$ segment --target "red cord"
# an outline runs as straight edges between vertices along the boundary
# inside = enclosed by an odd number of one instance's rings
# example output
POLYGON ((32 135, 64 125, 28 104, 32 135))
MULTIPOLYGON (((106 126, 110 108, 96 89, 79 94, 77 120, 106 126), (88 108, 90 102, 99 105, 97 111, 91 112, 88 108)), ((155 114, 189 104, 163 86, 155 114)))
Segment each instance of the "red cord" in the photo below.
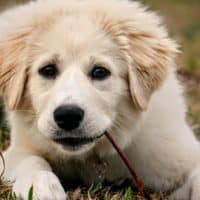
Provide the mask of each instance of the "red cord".
POLYGON ((144 192, 144 184, 140 177, 137 174, 131 165, 130 161, 129 161, 125 155, 121 150, 117 144, 115 142, 111 136, 107 131, 105 134, 110 142, 114 147, 115 149, 118 153, 120 157, 123 161, 131 174, 133 177, 135 181, 136 185, 137 188, 140 194, 140 195, 144 197, 145 193, 144 192))

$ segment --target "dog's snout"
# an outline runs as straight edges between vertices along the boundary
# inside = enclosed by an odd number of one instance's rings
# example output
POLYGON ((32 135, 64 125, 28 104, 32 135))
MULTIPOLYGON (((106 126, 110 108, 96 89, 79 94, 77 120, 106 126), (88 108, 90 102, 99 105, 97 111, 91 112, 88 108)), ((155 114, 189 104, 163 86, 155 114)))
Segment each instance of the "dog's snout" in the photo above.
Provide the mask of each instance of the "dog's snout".
POLYGON ((54 119, 59 128, 60 128, 66 131, 71 131, 79 127, 81 122, 83 119, 84 115, 84 111, 79 107, 75 105, 65 105, 67 106, 62 106, 57 108, 54 112, 54 119))

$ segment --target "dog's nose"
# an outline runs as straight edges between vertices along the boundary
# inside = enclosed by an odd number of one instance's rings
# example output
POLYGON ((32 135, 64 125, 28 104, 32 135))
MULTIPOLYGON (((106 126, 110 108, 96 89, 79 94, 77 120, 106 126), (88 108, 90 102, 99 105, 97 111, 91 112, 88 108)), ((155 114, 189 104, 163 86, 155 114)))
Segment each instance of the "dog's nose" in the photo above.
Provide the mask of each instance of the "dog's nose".
POLYGON ((62 106, 57 108, 54 112, 54 119, 59 128, 60 128, 66 131, 71 131, 79 127, 81 122, 82 121, 84 116, 84 112, 80 107, 73 105, 65 105, 67 106, 62 106))

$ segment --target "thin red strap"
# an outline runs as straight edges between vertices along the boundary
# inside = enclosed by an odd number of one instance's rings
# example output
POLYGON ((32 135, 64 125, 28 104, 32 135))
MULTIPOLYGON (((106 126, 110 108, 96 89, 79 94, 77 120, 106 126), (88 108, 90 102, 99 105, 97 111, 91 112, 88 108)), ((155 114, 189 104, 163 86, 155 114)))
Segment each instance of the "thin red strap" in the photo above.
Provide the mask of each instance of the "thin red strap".
POLYGON ((144 184, 142 180, 137 174, 133 168, 130 162, 125 155, 121 150, 119 147, 108 132, 105 133, 105 134, 110 142, 114 147, 115 149, 118 153, 120 157, 121 158, 128 169, 135 181, 136 185, 137 188, 140 193, 141 196, 144 196, 145 195, 144 190, 144 184))

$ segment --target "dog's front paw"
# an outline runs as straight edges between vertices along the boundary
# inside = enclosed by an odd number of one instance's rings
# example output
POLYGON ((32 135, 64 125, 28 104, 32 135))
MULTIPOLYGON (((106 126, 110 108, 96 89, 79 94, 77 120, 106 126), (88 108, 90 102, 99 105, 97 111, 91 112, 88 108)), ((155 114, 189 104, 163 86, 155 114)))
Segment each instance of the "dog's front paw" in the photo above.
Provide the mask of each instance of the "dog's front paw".
POLYGON ((67 198, 66 194, 60 183, 58 179, 52 172, 46 171, 39 171, 27 177, 22 177, 17 179, 14 185, 13 190, 17 196, 22 198, 25 200, 27 199, 30 188, 33 186, 33 199, 36 200, 66 200, 67 198))

